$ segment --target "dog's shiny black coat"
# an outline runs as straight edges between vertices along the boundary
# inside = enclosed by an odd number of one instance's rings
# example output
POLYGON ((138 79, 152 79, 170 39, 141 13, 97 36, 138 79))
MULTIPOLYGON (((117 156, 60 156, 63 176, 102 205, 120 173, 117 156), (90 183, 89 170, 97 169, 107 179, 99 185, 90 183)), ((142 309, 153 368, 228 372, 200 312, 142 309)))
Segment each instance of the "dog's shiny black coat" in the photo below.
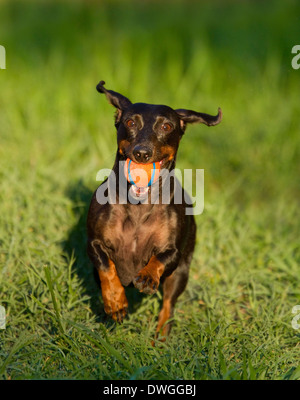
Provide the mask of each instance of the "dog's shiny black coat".
MULTIPOLYGON (((169 333, 170 325, 166 323, 173 315, 175 302, 185 288, 188 280, 189 268, 195 244, 196 227, 193 215, 186 215, 186 208, 191 206, 186 202, 187 194, 182 196, 183 204, 174 204, 173 184, 169 204, 146 204, 142 201, 137 204, 99 204, 95 193, 92 199, 87 219, 88 253, 99 275, 105 311, 116 321, 121 321, 126 315, 128 304, 123 287, 133 283, 138 290, 145 293, 154 293, 161 283, 163 287, 163 306, 159 316, 157 336, 161 330, 164 337, 169 333)), ((115 162, 112 170, 117 178, 124 173, 118 163, 128 158, 137 163, 161 162, 161 168, 171 171, 175 168, 177 150, 187 123, 203 123, 209 126, 218 124, 221 120, 222 114, 220 108, 217 116, 182 109, 174 110, 168 106, 139 103, 132 104, 130 100, 116 92, 106 89, 102 80, 97 87, 98 92, 105 94, 110 103, 116 108, 115 123, 118 147, 115 162)), ((131 186, 128 182, 126 190, 130 191, 131 186)), ((117 186, 117 201, 119 193, 117 186)))

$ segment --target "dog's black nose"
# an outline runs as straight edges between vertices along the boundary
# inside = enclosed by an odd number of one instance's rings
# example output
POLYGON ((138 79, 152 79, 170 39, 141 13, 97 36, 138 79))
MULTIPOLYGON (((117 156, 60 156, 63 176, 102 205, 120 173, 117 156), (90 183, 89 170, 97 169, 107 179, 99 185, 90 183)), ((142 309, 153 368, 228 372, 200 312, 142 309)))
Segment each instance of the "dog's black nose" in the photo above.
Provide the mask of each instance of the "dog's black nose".
POLYGON ((137 162, 148 162, 152 156, 152 150, 144 146, 138 145, 133 149, 133 154, 137 162))

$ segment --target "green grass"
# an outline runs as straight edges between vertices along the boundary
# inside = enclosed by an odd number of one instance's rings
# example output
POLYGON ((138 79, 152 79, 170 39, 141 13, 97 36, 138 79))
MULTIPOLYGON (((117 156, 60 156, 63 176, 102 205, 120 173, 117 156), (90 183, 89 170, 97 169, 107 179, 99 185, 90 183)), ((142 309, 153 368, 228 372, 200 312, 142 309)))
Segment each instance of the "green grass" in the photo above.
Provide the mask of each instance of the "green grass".
POLYGON ((7 70, 0 70, 0 303, 7 311, 7 327, 0 331, 0 375, 3 379, 300 379, 299 356, 300 331, 292 329, 292 307, 300 303, 299 186, 300 160, 299 84, 300 72, 291 68, 291 48, 299 42, 298 1, 246 2, 219 1, 134 2, 106 1, 99 5, 94 2, 0 2, 0 44, 6 46, 7 70), (197 219, 198 232, 196 248, 187 289, 177 303, 174 327, 168 342, 153 348, 151 343, 162 296, 141 296, 129 289, 130 314, 123 324, 117 326, 105 319, 102 302, 85 249, 85 217, 91 196, 97 185, 95 178, 99 169, 112 167, 116 148, 112 108, 94 88, 100 79, 105 79, 107 87, 123 93, 133 101, 167 104, 175 108, 188 108, 215 114, 219 105, 223 108, 224 120, 215 128, 197 125, 188 127, 179 149, 177 166, 181 168, 203 168, 205 172, 205 211, 197 219))

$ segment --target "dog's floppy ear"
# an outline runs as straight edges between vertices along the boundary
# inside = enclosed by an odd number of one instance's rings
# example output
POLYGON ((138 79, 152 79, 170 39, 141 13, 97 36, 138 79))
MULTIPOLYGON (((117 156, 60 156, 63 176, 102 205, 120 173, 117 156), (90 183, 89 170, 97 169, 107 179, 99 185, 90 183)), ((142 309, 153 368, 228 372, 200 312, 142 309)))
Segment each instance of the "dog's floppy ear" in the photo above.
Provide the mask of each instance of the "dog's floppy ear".
POLYGON ((212 126, 216 125, 220 123, 222 119, 222 113, 221 108, 218 108, 218 114, 215 116, 190 110, 182 109, 177 109, 175 110, 179 117, 181 121, 181 126, 184 130, 186 122, 187 123, 203 123, 207 125, 208 126, 212 126))
POLYGON ((97 91, 105 94, 108 100, 117 110, 116 119, 116 124, 120 119, 123 111, 127 109, 132 104, 130 100, 121 94, 111 90, 107 90, 104 86, 105 82, 104 81, 100 81, 98 85, 96 87, 97 91))

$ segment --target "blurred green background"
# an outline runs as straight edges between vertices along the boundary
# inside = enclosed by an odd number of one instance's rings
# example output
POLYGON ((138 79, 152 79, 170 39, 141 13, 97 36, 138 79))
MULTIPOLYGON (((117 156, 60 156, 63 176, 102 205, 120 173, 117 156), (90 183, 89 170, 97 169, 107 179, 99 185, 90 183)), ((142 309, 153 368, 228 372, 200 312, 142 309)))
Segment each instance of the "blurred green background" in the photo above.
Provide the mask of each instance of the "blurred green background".
POLYGON ((300 71, 291 67, 291 48, 300 42, 299 1, 178 1, 13 1, 0 1, 0 44, 6 47, 6 70, 0 70, 0 303, 7 309, 7 329, 0 332, 0 374, 5 378, 27 377, 118 378, 281 379, 300 377, 297 348, 299 336, 291 327, 291 308, 300 302, 299 280, 299 201, 300 147, 299 97, 300 71), (99 169, 112 167, 116 150, 116 137, 113 125, 114 110, 94 88, 101 79, 106 80, 106 87, 122 93, 133 101, 161 104, 215 114, 220 105, 224 114, 222 124, 211 128, 201 125, 189 126, 179 148, 177 167, 205 169, 205 209, 203 215, 197 217, 198 239, 188 290, 182 298, 173 335, 161 354, 149 345, 158 310, 159 298, 143 299, 142 308, 134 310, 122 327, 110 328, 103 323, 101 299, 92 279, 92 270, 85 253, 85 216, 92 192, 97 188, 96 174, 99 169))

